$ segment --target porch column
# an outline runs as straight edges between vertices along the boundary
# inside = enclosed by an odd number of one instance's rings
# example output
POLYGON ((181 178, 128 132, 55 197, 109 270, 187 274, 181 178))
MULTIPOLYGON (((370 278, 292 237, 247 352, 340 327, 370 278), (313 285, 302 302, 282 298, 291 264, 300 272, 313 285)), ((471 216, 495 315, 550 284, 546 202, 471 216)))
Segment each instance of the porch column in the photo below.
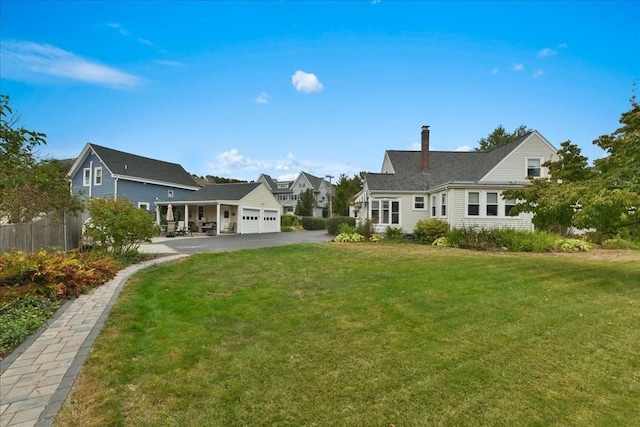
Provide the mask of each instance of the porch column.
POLYGON ((156 214, 156 224, 159 225, 160 225, 161 221, 160 214, 160 208, 156 203, 156 210, 155 208, 156 214))
POLYGON ((218 203, 216 206, 216 234, 217 236, 220 232, 221 222, 221 217, 220 212, 221 214, 220 207, 221 205, 218 203))
POLYGON ((188 230, 189 227, 188 223, 189 221, 188 211, 189 212, 188 206, 189 205, 185 204, 185 226, 188 230))

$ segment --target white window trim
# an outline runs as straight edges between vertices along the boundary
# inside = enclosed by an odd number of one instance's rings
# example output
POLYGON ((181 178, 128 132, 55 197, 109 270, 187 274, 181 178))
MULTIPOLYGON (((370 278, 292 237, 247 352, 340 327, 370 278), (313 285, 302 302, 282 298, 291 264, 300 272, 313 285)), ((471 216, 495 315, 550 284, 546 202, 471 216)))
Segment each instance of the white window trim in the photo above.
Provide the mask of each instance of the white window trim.
POLYGON ((535 159, 539 160, 540 164, 540 173, 539 177, 533 177, 536 178, 542 178, 546 176, 545 169, 547 169, 542 166, 545 161, 543 156, 527 156, 525 157, 524 166, 524 172, 525 178, 529 179, 528 170, 529 169, 528 164, 528 162, 531 158, 531 160, 535 159))
POLYGON ((91 168, 84 168, 83 171, 83 186, 87 187, 91 185, 91 176, 92 178, 91 168), (87 174, 88 171, 88 176, 87 174))
POLYGON ((379 216, 378 221, 375 225, 388 226, 400 226, 402 223, 402 203, 401 199, 383 198, 376 198, 371 200, 369 207, 369 217, 373 220, 373 202, 379 202, 379 216), (382 202, 389 202, 389 217, 390 223, 385 223, 381 222, 382 202), (392 219, 393 215, 392 205, 394 202, 398 203, 398 223, 393 223, 392 219))
MULTIPOLYGON (((465 190, 464 218, 471 219, 508 219, 514 220, 520 217, 515 215, 514 217, 505 214, 505 209, 506 201, 503 197, 504 190, 493 189, 489 190, 484 190, 474 189, 472 190, 465 190), (468 215, 469 197, 469 193, 479 193, 479 215, 468 215), (497 203, 498 215, 487 215, 486 208, 487 210, 487 193, 497 193, 497 203)), ((515 203, 519 203, 517 199, 515 203)))
POLYGON ((173 198, 174 196, 174 190, 168 190, 168 198, 173 198))
POLYGON ((93 178, 95 187, 96 186, 98 186, 102 185, 103 181, 102 167, 95 167, 94 170, 93 178), (99 178, 99 183, 98 181, 99 178))
POLYGON ((412 204, 412 208, 413 210, 422 211, 428 210, 428 196, 424 195, 414 195, 413 198, 412 204), (416 205, 416 200, 419 196, 420 197, 424 200, 422 201, 423 207, 421 208, 417 208, 416 205))
POLYGON ((149 210, 150 206, 151 205, 147 202, 138 202, 138 208, 140 208, 145 207, 147 211, 149 210))
POLYGON ((448 197, 447 192, 443 192, 442 194, 441 192, 439 197, 440 203, 440 207, 439 211, 440 217, 444 217, 445 218, 447 217, 448 209, 448 197), (443 214, 442 212, 444 206, 445 213, 443 214))
POLYGON ((465 193, 464 218, 478 218, 483 217, 482 212, 482 208, 483 190, 466 190, 465 193), (469 215, 469 197, 470 193, 478 193, 478 215, 469 215))

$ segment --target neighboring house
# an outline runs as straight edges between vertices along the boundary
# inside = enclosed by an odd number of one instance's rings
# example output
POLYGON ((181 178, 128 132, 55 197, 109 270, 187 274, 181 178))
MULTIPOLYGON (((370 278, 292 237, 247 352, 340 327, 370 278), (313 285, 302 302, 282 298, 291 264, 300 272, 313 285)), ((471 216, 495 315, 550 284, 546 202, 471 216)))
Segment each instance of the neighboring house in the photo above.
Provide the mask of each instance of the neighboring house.
POLYGON ((138 207, 150 211, 155 210, 155 201, 170 201, 184 197, 200 188, 191 175, 179 164, 162 161, 123 152, 94 144, 87 143, 69 171, 73 193, 91 197, 126 198, 138 207))
POLYGON ((257 181, 265 184, 281 204, 283 214, 293 214, 301 193, 310 188, 313 192, 316 203, 312 216, 319 217, 323 216, 323 210, 328 207, 329 198, 331 194, 332 185, 323 178, 317 177, 306 172, 301 172, 294 181, 277 181, 272 179, 269 175, 261 174, 257 181))
POLYGON ((542 166, 545 161, 556 159, 556 150, 538 131, 533 131, 507 144, 488 152, 455 152, 429 151, 429 126, 423 126, 421 136, 421 151, 401 151, 389 150, 385 153, 381 173, 366 173, 362 191, 356 195, 353 214, 362 220, 370 219, 375 223, 376 231, 384 232, 387 226, 400 227, 406 233, 411 233, 419 220, 433 218, 445 220, 453 227, 478 226, 488 228, 502 227, 529 230, 533 229, 532 214, 523 214, 513 217, 508 215, 516 200, 504 200, 501 193, 505 190, 520 187, 525 184, 533 177, 544 177, 548 175, 547 169, 542 166))
POLYGON ((163 223, 167 210, 170 204, 176 221, 183 221, 192 231, 209 232, 216 234, 223 232, 246 234, 280 232, 281 205, 264 183, 235 183, 208 185, 177 200, 157 202, 157 223, 163 223))

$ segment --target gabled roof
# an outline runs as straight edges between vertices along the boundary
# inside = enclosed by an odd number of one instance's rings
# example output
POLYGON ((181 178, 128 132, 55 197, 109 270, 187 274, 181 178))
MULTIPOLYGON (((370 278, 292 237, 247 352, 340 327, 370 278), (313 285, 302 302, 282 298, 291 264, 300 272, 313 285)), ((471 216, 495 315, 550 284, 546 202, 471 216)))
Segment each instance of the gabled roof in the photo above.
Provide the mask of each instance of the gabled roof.
POLYGON ((262 178, 264 178, 264 181, 267 186, 269 190, 273 191, 277 189, 277 187, 276 183, 269 174, 264 174, 264 173, 259 176, 258 181, 262 178))
POLYGON ((320 178, 310 174, 303 171, 303 172, 300 173, 300 175, 306 178, 309 183, 310 183, 314 190, 318 190, 324 180, 323 178, 320 178))
POLYGON ((377 173, 366 173, 367 187, 371 190, 408 191, 424 191, 444 184, 458 182, 476 182, 480 180, 510 153, 514 150, 534 132, 529 132, 520 138, 488 152, 465 152, 429 151, 429 169, 426 173, 421 170, 422 151, 400 151, 390 150, 386 152, 395 173, 391 174, 377 173))
POLYGON ((172 185, 192 189, 197 189, 198 185, 190 174, 179 164, 162 161, 120 151, 101 146, 93 143, 88 143, 83 150, 81 154, 77 159, 69 173, 71 176, 75 175, 89 153, 92 151, 96 154, 104 165, 114 177, 145 182, 149 182, 172 185))
POLYGON ((255 183, 230 183, 211 185, 205 186, 181 199, 177 199, 172 203, 183 202, 208 201, 216 201, 220 200, 231 201, 240 200, 264 183, 253 182, 255 183))

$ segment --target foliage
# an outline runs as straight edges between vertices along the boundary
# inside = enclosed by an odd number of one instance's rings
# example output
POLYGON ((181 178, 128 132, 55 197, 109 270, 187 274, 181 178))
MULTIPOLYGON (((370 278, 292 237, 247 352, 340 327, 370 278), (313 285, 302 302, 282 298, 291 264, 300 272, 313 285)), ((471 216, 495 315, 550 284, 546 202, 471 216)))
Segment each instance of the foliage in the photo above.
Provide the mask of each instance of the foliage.
POLYGON ((46 298, 31 296, 27 296, 22 298, 14 300, 10 306, 3 309, 0 313, 0 358, 25 340, 31 334, 35 331, 49 318, 55 313, 60 304, 58 301, 46 298))
POLYGON ((289 226, 293 227, 301 225, 300 224, 300 220, 297 216, 291 215, 282 215, 281 218, 281 227, 285 226, 289 226))
POLYGON ((208 181, 216 184, 229 183, 245 183, 248 181, 239 179, 232 178, 228 178, 210 175, 206 175, 204 178, 208 180, 208 181))
MULTIPOLYGON (((539 231, 534 232, 507 228, 500 229, 494 228, 486 229, 475 227, 452 228, 446 236, 446 242, 449 247, 486 251, 492 251, 499 250, 515 252, 565 252, 588 251, 592 249, 592 245, 583 240, 567 238, 547 232, 539 231)), ((442 245, 443 241, 439 241, 438 245, 442 245)))
POLYGON ((424 219, 419 221, 414 228, 413 232, 415 240, 420 243, 432 244, 437 238, 446 236, 449 230, 449 224, 445 221, 437 219, 424 219))
POLYGON ((381 234, 375 233, 371 235, 371 236, 369 239, 370 242, 377 243, 381 242, 385 239, 384 238, 381 234))
POLYGON ((134 206, 126 199, 115 199, 93 198, 88 201, 88 208, 90 216, 85 228, 85 235, 92 240, 94 247, 99 250, 110 252, 117 255, 122 255, 130 251, 136 251, 141 242, 149 242, 152 236, 157 235, 157 227, 147 212, 134 206))
POLYGON ((294 212, 295 215, 303 216, 312 216, 316 203, 314 195, 312 189, 308 189, 303 192, 299 194, 297 203, 294 212))
POLYGON ((89 253, 72 252, 68 253, 60 252, 49 252, 42 250, 31 254, 20 251, 6 252, 0 256, 0 286, 24 286, 35 285, 38 293, 42 295, 66 298, 79 295, 87 289, 101 284, 113 277, 121 266, 120 262, 109 256, 95 256, 89 253))
POLYGON ((581 155, 579 148, 568 141, 563 143, 559 151, 560 161, 545 163, 551 174, 551 179, 536 179, 521 189, 511 190, 504 193, 505 198, 519 199, 519 203, 510 211, 513 216, 521 212, 534 212, 533 222, 539 229, 555 231, 565 231, 571 226, 581 229, 596 229, 607 238, 618 236, 640 241, 640 147, 640 107, 632 97, 632 108, 621 116, 620 122, 622 126, 612 134, 599 137, 593 142, 607 152, 607 156, 594 162, 594 168, 587 167, 587 159, 581 155))
POLYGON ((388 226, 386 228, 386 238, 390 240, 403 240, 404 238, 404 233, 402 227, 398 227, 388 226))
POLYGON ((356 222, 355 218, 346 216, 337 216, 330 218, 326 221, 328 233, 334 235, 338 234, 339 229, 342 224, 347 224, 355 228, 356 222))
POLYGON ((9 97, 5 95, 0 95, 0 210, 8 216, 9 222, 13 223, 28 222, 42 213, 46 213, 56 209, 65 209, 71 212, 76 212, 82 209, 80 199, 69 192, 69 184, 66 176, 67 168, 60 162, 56 160, 38 160, 35 151, 38 146, 46 144, 46 134, 28 130, 23 127, 16 127, 17 117, 12 116, 12 111, 9 105, 9 97))
POLYGON ((357 233, 357 227, 348 223, 341 223, 336 234, 350 234, 357 233))
POLYGON ((326 219, 317 217, 306 216, 301 218, 301 223, 302 227, 306 230, 319 230, 326 229, 326 219))
POLYGON ((355 174, 351 179, 346 174, 341 174, 338 181, 334 186, 334 192, 332 202, 333 213, 336 215, 345 216, 349 216, 349 209, 351 198, 361 190, 364 179, 364 172, 360 172, 359 174, 355 174))
POLYGON ((437 246, 444 247, 449 246, 447 237, 445 236, 441 237, 440 237, 434 240, 432 244, 433 246, 437 246))
POLYGON ((363 236, 364 236, 366 240, 370 240, 371 236, 375 233, 375 226, 374 222, 370 219, 365 219, 367 220, 362 221, 357 228, 357 232, 363 236))
POLYGON ((488 135, 482 138, 478 141, 479 147, 473 151, 490 151, 515 140, 527 134, 532 130, 521 124, 512 132, 507 132, 503 126, 501 124, 488 135))
POLYGON ((336 236, 335 240, 336 242, 347 243, 355 243, 362 242, 366 241, 365 237, 357 233, 341 233, 336 236))

